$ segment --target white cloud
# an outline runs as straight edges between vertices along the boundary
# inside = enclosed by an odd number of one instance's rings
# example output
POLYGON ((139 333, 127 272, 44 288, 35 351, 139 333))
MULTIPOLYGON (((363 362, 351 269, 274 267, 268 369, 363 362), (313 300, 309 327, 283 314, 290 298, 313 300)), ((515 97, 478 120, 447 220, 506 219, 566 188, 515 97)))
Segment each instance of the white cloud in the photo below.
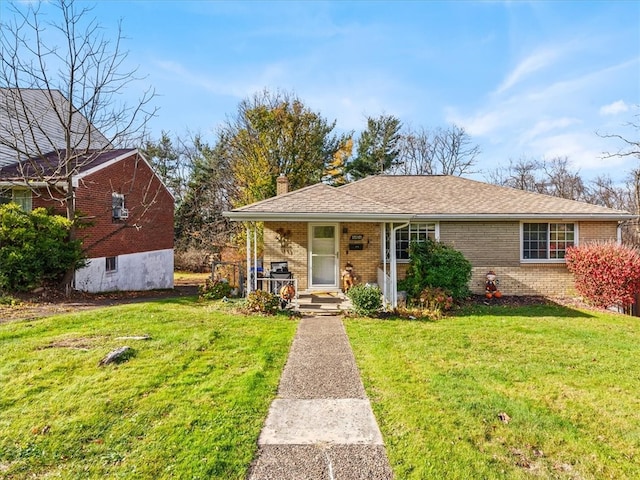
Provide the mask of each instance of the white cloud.
POLYGON ((561 118, 540 120, 530 129, 523 133, 522 140, 526 141, 534 139, 539 136, 551 132, 557 132, 570 126, 580 124, 582 121, 576 118, 564 117, 561 118))
POLYGON ((623 113, 629 110, 629 106, 622 100, 618 100, 610 104, 602 106, 598 112, 602 115, 616 115, 620 113, 623 113))
POLYGON ((495 93, 500 95, 532 74, 554 63, 555 60, 561 56, 561 50, 556 50, 546 49, 534 53, 523 60, 510 72, 502 83, 497 89, 495 93))

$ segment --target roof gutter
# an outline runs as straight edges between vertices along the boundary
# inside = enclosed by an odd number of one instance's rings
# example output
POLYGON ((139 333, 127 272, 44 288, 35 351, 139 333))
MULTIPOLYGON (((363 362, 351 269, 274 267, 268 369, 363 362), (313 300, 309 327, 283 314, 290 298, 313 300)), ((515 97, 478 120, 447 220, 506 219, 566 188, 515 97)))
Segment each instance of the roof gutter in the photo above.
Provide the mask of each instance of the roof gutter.
POLYGON ((509 221, 532 220, 556 220, 567 221, 590 220, 594 221, 599 220, 624 220, 636 218, 638 216, 628 213, 622 212, 618 214, 610 213, 536 213, 520 214, 516 213, 508 214, 436 214, 432 215, 422 214, 418 214, 413 217, 415 220, 464 221, 509 221))
POLYGON ((48 182, 44 181, 30 182, 26 182, 23 180, 9 181, 5 180, 0 182, 0 187, 14 187, 37 188, 41 188, 54 186, 57 187, 66 188, 67 183, 63 181, 56 181, 48 182))
POLYGON ((422 221, 510 221, 533 220, 587 221, 593 221, 604 220, 617 221, 633 219, 638 216, 628 213, 579 214, 561 213, 520 214, 516 213, 510 214, 374 214, 352 213, 307 213, 301 212, 289 213, 226 211, 223 216, 233 221, 336 221, 379 222, 422 221))

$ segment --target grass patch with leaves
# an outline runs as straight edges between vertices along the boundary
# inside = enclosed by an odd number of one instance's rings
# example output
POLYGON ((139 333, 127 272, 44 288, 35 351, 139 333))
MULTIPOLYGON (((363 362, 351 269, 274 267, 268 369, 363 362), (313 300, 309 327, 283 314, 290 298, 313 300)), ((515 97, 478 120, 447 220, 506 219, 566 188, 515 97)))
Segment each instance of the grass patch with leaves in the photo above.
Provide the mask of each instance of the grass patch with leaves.
POLYGON ((244 478, 255 452, 257 439, 275 392, 297 323, 285 317, 248 316, 217 312, 210 304, 184 298, 120 306, 34 320, 5 323, 0 328, 0 477, 9 479, 53 477, 70 478, 244 478), (124 345, 133 347, 133 355, 124 363, 99 368, 98 363, 108 352, 124 345), (150 336, 147 340, 127 338, 144 335, 150 336))
POLYGON ((382 433, 396 478, 409 479, 440 478, 640 478, 640 364, 639 360, 640 324, 637 318, 603 313, 583 312, 553 305, 533 305, 525 307, 474 307, 437 322, 397 320, 351 319, 346 321, 347 331, 382 433))

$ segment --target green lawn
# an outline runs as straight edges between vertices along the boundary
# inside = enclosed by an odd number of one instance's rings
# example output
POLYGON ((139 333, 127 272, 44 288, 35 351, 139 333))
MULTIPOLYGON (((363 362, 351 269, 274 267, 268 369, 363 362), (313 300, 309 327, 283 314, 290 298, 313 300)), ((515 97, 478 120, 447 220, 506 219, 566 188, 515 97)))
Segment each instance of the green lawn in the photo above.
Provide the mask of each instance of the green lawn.
POLYGON ((496 307, 476 308, 436 322, 395 320, 348 319, 346 325, 362 376, 384 437, 391 463, 397 479, 482 479, 505 478, 640 479, 640 318, 572 310, 557 306, 532 306, 524 308, 496 307))
POLYGON ((248 317, 218 312, 210 305, 190 299, 175 299, 141 304, 128 305, 41 319, 0 324, 0 478, 137 478, 214 478, 243 479, 256 450, 256 441, 277 387, 297 323, 285 318, 248 317), (134 347, 135 355, 126 363, 99 368, 98 362, 108 352, 122 345, 134 347), (150 334, 150 340, 118 339, 118 337, 150 334))

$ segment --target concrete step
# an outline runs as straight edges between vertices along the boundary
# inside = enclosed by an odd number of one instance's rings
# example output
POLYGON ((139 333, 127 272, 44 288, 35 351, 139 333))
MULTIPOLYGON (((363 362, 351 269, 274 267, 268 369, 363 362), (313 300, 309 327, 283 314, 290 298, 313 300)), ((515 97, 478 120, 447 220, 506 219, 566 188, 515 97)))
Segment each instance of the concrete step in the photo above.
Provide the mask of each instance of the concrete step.
POLYGON ((326 313, 338 313, 350 309, 351 305, 350 301, 340 292, 316 292, 310 293, 302 292, 298 299, 298 310, 302 312, 317 313, 321 314, 326 313))

